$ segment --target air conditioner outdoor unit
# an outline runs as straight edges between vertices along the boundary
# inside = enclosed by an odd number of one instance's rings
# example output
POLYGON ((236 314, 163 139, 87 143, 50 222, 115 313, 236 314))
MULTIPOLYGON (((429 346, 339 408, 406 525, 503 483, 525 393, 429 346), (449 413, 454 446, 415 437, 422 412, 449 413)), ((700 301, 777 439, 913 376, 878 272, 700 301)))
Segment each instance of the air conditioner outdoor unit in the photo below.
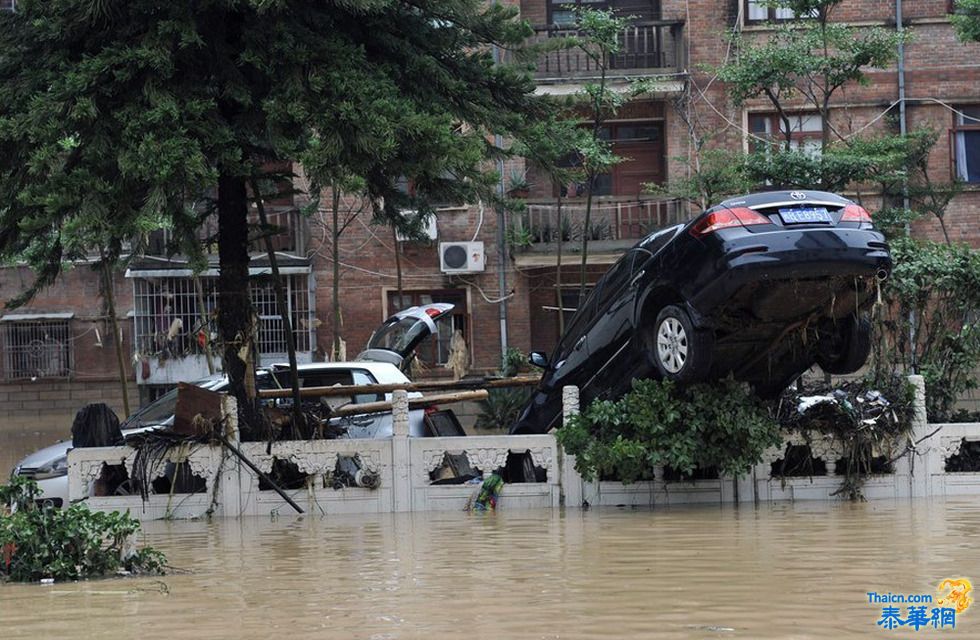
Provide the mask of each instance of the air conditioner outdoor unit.
POLYGON ((440 265, 442 273, 468 273, 483 272, 485 268, 484 242, 480 241, 473 242, 444 242, 439 244, 440 265))

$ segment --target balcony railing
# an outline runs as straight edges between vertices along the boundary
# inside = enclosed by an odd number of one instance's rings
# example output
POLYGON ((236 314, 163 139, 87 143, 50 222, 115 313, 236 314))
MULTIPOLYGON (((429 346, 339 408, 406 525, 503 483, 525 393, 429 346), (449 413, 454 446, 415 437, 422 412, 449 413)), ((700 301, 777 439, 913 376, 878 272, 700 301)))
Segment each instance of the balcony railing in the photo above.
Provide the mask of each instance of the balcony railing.
POLYGON ((623 202, 598 202, 593 204, 589 225, 585 226, 585 215, 586 207, 584 203, 563 204, 561 211, 561 224, 558 218, 558 208, 556 204, 528 204, 525 213, 518 219, 521 237, 532 246, 559 242, 559 238, 564 242, 579 242, 586 234, 590 241, 605 241, 638 240, 655 230, 684 222, 691 218, 690 208, 681 200, 636 200, 623 202))
MULTIPOLYGON (((684 67, 684 54, 682 32, 684 22, 652 21, 636 22, 619 33, 620 52, 609 61, 610 68, 616 70, 664 70, 684 67)), ((580 47, 570 47, 543 52, 537 60, 536 75, 539 79, 572 77, 587 78, 598 76, 601 70, 595 59, 580 47)), ((531 44, 542 44, 556 38, 564 38, 580 35, 577 30, 558 27, 537 28, 531 44)))

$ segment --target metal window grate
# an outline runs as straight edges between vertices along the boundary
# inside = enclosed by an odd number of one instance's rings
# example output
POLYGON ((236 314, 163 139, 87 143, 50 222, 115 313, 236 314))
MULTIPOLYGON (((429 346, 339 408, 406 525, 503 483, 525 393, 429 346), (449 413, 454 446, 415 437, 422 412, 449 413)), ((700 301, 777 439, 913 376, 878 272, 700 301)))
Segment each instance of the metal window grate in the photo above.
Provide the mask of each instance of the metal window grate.
POLYGON ((31 378, 67 378, 70 374, 72 363, 72 349, 68 320, 63 321, 11 322, 3 324, 4 348, 4 379, 9 380, 31 378))
MULTIPOLYGON (((204 301, 204 309, 200 309, 198 293, 193 278, 185 277, 168 278, 134 278, 134 318, 136 351, 142 355, 165 357, 182 357, 190 355, 203 355, 205 346, 217 332, 217 277, 200 277, 201 296, 204 301)), ((258 338, 258 350, 261 355, 285 354, 287 351, 274 291, 270 278, 258 276, 253 278, 250 284, 250 294, 259 319, 258 338)), ((298 352, 310 351, 314 343, 312 311, 309 300, 309 275, 297 274, 283 277, 298 352)))

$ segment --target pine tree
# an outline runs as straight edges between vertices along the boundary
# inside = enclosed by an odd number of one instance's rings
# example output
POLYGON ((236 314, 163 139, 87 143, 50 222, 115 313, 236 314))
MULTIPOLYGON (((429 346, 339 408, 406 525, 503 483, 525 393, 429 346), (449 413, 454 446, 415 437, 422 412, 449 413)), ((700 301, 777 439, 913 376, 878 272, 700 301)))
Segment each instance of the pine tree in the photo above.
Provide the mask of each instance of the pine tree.
POLYGON ((530 31, 514 18, 515 10, 476 0, 374 0, 362 2, 291 0, 209 0, 163 3, 152 0, 23 0, 15 13, 0 16, 0 246, 0 258, 26 260, 38 276, 30 289, 11 301, 20 304, 57 277, 65 261, 82 258, 92 250, 90 230, 98 228, 101 244, 121 250, 123 242, 160 226, 170 226, 184 242, 183 252, 199 255, 194 232, 208 212, 188 205, 213 192, 219 232, 219 333, 223 343, 223 365, 247 420, 254 418, 245 386, 253 323, 247 283, 249 258, 248 185, 271 159, 301 161, 319 184, 337 175, 361 176, 379 217, 404 201, 394 184, 399 176, 412 176, 420 201, 437 201, 448 192, 472 193, 492 182, 483 163, 490 151, 488 132, 518 135, 526 117, 537 110, 532 81, 525 68, 493 64, 492 47, 516 48, 530 31))

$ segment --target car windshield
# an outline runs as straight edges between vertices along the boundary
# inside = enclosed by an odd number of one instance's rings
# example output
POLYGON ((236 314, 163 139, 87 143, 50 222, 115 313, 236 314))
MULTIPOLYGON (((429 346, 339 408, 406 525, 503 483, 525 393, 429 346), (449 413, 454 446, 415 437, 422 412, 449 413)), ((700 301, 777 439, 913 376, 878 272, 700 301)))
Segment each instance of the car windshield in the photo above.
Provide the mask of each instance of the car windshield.
POLYGON ((376 331, 371 340, 370 347, 389 350, 401 354, 405 354, 414 341, 418 339, 420 335, 429 331, 428 327, 416 317, 391 318, 387 321, 376 331))

